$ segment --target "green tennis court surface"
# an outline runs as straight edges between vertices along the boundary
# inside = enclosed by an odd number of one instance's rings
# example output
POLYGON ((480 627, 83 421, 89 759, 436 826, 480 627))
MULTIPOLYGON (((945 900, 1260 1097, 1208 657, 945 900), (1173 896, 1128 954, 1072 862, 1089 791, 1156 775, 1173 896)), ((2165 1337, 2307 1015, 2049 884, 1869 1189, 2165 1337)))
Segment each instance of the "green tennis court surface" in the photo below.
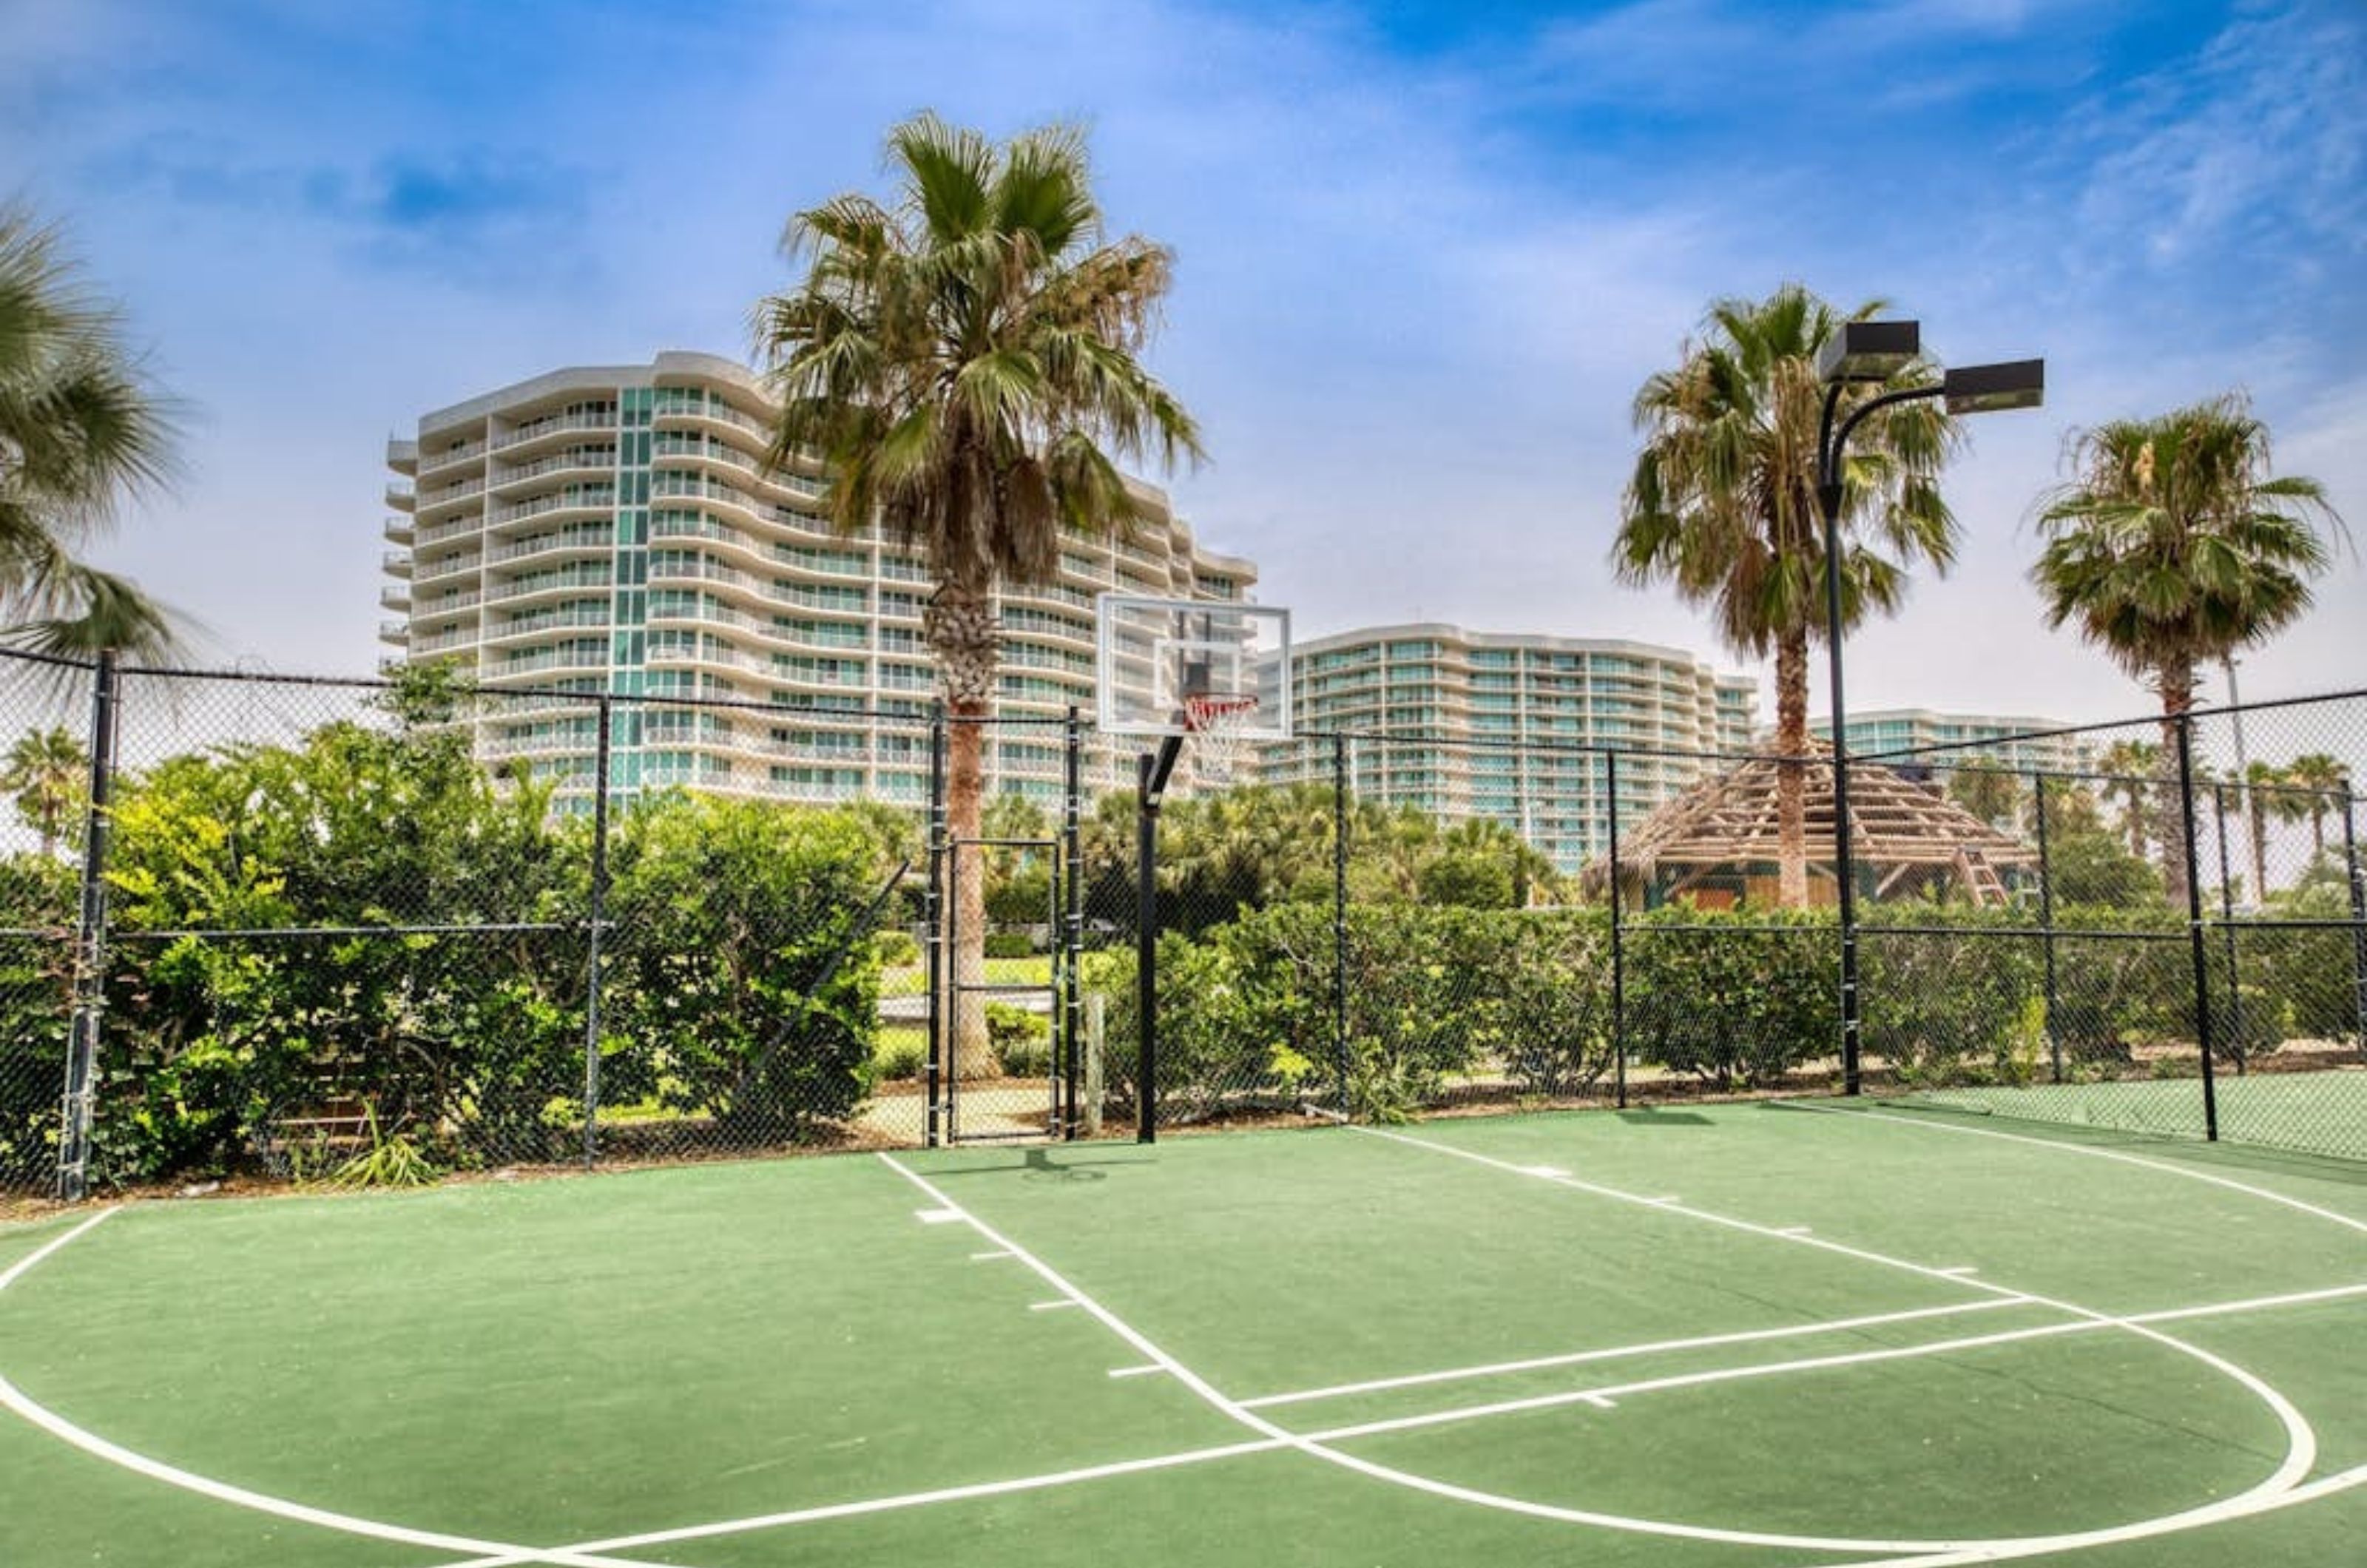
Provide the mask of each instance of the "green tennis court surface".
POLYGON ((2007 1128, 1957 1116, 1761 1105, 1210 1137, 1172 1143, 837 1157, 361 1197, 142 1205, 0 1231, 1 1563, 682 1566, 685 1568, 954 1561, 968 1564, 1945 1564, 2005 1560, 2111 1565, 2354 1561, 2367 1513, 2367 1185, 2359 1168, 2007 1128))

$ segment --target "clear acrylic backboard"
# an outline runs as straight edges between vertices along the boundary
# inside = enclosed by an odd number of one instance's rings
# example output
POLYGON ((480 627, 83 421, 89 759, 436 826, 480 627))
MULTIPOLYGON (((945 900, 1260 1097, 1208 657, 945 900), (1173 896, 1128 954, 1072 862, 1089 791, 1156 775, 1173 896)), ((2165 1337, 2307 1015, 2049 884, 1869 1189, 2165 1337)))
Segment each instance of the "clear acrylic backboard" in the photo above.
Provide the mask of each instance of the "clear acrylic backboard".
POLYGON ((1286 609, 1229 601, 1172 599, 1110 592, 1097 598, 1097 725, 1104 734, 1154 737, 1210 732, 1221 725, 1234 742, 1286 739, 1291 736, 1289 614, 1286 609))

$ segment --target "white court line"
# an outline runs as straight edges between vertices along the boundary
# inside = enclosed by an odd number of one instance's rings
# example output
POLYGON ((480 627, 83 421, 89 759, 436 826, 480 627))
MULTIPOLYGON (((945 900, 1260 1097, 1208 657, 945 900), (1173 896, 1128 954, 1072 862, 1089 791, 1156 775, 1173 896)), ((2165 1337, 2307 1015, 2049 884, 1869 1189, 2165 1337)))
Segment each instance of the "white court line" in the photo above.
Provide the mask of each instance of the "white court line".
POLYGON ((1266 1395, 1240 1401, 1244 1408, 1259 1409, 1356 1394, 1685 1350, 1839 1333, 1898 1323, 2016 1307, 2022 1303, 2005 1299, 1985 1298, 1976 1301, 1887 1314, 1624 1346, 1444 1370, 1266 1395))
MULTIPOLYGON (((642 1536, 583 1542, 574 1550, 617 1551, 737 1533, 1064 1485, 1148 1471, 1281 1450, 1290 1446, 1277 1439, 1186 1450, 1154 1458, 965 1486, 888 1496, 854 1503, 822 1506, 642 1536)), ((2367 1283, 2147 1313, 2143 1316, 2149 1322, 2176 1321, 2367 1294, 2367 1283)), ((2297 1488, 2271 1506, 2311 1500, 2323 1493, 2342 1489, 2322 1482, 2297 1488)), ((524 1559, 504 1557, 443 1565, 447 1568, 507 1568, 524 1559)), ((1154 1374, 1168 1370, 1155 1364, 1111 1370, 1112 1379, 1154 1374)), ((2086 1331, 2108 1325, 2082 1321, 2057 1326, 2064 1331, 2086 1331)), ((1916 1557, 1896 1562, 1940 1568, 1933 1559, 1916 1557)), ((1590 1397, 1613 1409, 1608 1391, 1595 1391, 1590 1397)), ((1968 1311, 2013 1304, 1982 1303, 1968 1311)), ((1977 1557, 1958 1557, 1948 1562, 1974 1562, 1977 1557)))
POLYGON ((1912 1128, 1937 1133, 1993 1138, 2059 1152, 2124 1163, 2224 1188, 2320 1218, 2367 1235, 2367 1221, 2278 1192, 2184 1165, 2071 1142, 1934 1121, 1874 1108, 1878 1112, 1788 1100, 1781 1102, 1781 1109, 1852 1118, 1863 1124, 1912 1128))
POLYGON ((1031 1312, 1042 1312, 1073 1308, 1077 1303, 1072 1301, 1063 1299, 1031 1303, 1027 1309, 1031 1312))
MULTIPOLYGON (((134 1452, 84 1429, 31 1399, 4 1376, 0 1376, 0 1404, 35 1427, 88 1454, 129 1471, 197 1495, 261 1513, 357 1536, 447 1551, 495 1553, 500 1562, 560 1564, 566 1568, 650 1568, 643 1564, 565 1548, 544 1551, 480 1539, 374 1521, 307 1506, 203 1477, 134 1452)), ((103 1210, 0 1274, 0 1292, 13 1285, 32 1268, 119 1212, 113 1208, 103 1210)))
MULTIPOLYGON (((2145 1325, 2062 1300, 2013 1290, 1976 1278, 1957 1278, 1955 1282, 1990 1294, 2051 1307, 2074 1316, 2112 1324, 2201 1362, 2247 1388, 2276 1416, 2287 1434, 2286 1458, 2270 1476, 2241 1494, 2139 1525, 2157 1534, 2168 1518, 2201 1525, 2262 1510, 2298 1487, 2316 1461, 2315 1430, 2285 1396, 2254 1374, 2222 1357, 2145 1325)), ((1813 1236, 1788 1235, 1775 1228, 1697 1208, 1667 1205, 1614 1188, 1572 1178, 1537 1178, 1526 1168, 1449 1145, 1360 1125, 1351 1132, 1465 1160, 1522 1177, 1732 1229, 1936 1279, 1951 1279, 1927 1266, 1813 1236)), ((1921 1544, 1888 1550, 1865 1541, 1850 1550, 1959 1553, 1977 1548, 1994 1557, 2028 1554, 2011 1539, 1984 1542, 1956 1542, 1942 1548, 1921 1544)), ((2047 1539, 2056 1543, 2101 1544, 2124 1538, 2119 1533, 2137 1525, 2047 1539)))
MULTIPOLYGON (((2131 1325, 2187 1321, 2289 1305, 2367 1295, 2367 1283, 2106 1319, 2086 1318, 1986 1335, 1780 1362, 1723 1368, 1478 1405, 1455 1408, 1325 1429, 1308 1434, 1315 1440, 1325 1442, 1581 1403, 1601 1404, 1642 1393, 1785 1374, 1941 1355, 1994 1346, 2122 1328, 2131 1325)), ((1987 1305, 2009 1306, 2020 1303, 1999 1301, 1987 1305)))

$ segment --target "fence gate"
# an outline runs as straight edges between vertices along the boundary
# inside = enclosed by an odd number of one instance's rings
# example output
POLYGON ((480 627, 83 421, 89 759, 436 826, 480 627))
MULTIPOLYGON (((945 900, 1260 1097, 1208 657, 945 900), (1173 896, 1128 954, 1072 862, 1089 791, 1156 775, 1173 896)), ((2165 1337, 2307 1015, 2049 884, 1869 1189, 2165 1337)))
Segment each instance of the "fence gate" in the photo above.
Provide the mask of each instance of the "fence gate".
POLYGON ((991 735, 997 722, 937 716, 933 725, 926 938, 929 1003, 925 1145, 1060 1141, 1076 1136, 1081 1125, 1079 952, 1082 929, 1081 852, 1082 723, 1073 708, 1065 722, 1064 764, 1056 822, 1042 835, 957 835, 952 829, 947 797, 947 745, 954 725, 971 724, 991 735), (991 919, 988 894, 1010 878, 1042 874, 1041 904, 1030 900, 1023 919, 991 919))

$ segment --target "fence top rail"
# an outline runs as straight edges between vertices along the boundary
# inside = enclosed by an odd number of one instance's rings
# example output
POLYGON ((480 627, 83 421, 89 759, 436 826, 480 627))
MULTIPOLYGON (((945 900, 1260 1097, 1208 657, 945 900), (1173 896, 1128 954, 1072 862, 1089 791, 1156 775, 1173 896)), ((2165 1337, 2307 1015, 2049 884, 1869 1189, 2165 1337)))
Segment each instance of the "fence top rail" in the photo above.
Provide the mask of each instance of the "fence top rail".
POLYGON ((2140 726, 2232 717, 2293 707, 2367 699, 2367 688, 2350 688, 2312 694, 2259 700, 2237 705, 2211 707, 2191 707, 2180 716, 2158 714, 2018 732, 1970 740, 1939 742, 1873 752, 1852 752, 1852 757, 1874 761, 1988 748, 2032 740, 2062 738, 2128 728, 2140 726))

